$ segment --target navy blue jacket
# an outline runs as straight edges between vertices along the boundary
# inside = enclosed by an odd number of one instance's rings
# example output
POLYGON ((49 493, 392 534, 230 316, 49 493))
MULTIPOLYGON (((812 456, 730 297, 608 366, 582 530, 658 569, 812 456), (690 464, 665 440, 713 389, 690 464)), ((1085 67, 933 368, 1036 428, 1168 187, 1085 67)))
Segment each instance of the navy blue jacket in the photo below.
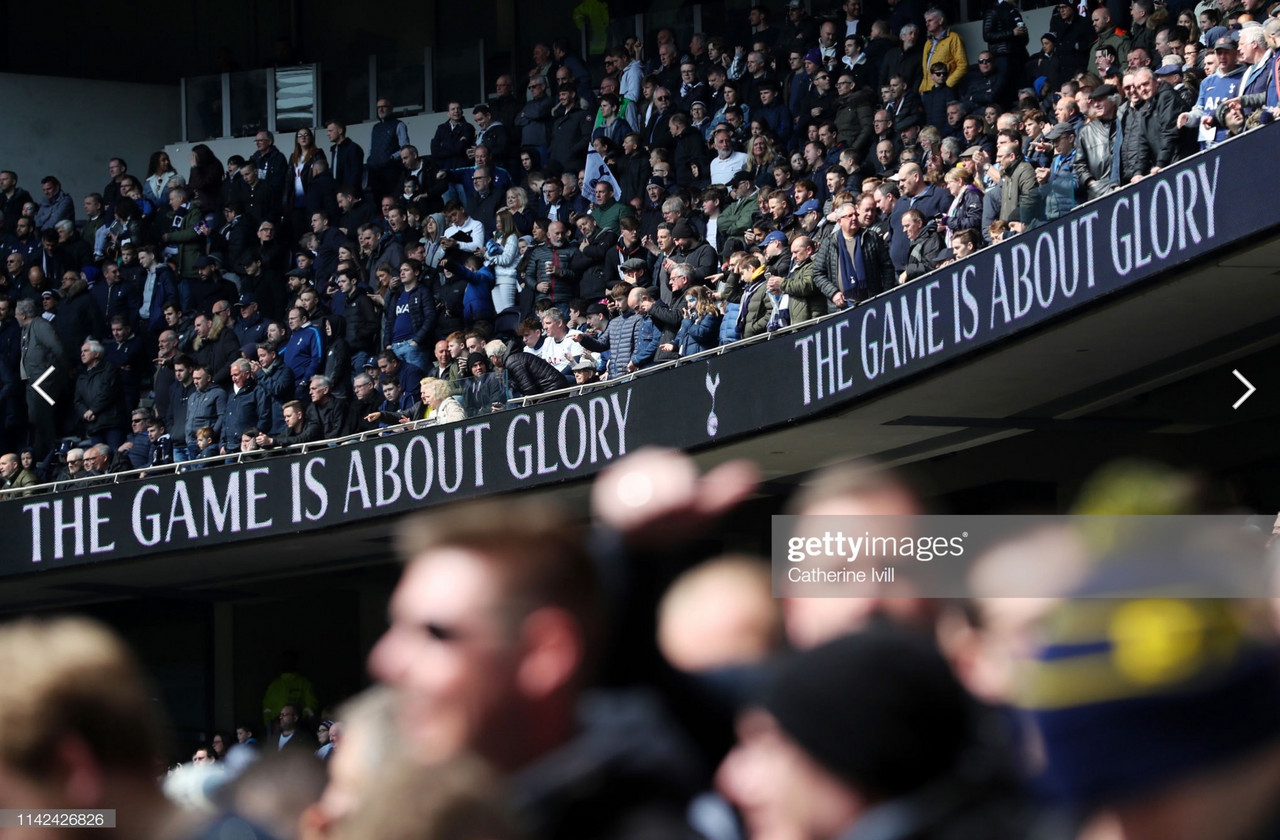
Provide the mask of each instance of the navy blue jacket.
MULTIPOLYGON (((418 283, 410 293, 409 300, 409 313, 414 331, 413 339, 425 354, 430 351, 430 343, 432 339, 436 320, 435 298, 429 284, 420 279, 418 283)), ((394 333, 396 314, 396 305, 400 296, 400 291, 389 293, 384 314, 384 334, 383 347, 389 347, 394 333)))
POLYGON ((266 389, 258 386, 251 379, 248 384, 237 393, 228 390, 225 400, 222 427, 223 442, 228 452, 239 451, 241 434, 247 429, 254 427, 268 434, 273 434, 274 424, 272 402, 266 389))

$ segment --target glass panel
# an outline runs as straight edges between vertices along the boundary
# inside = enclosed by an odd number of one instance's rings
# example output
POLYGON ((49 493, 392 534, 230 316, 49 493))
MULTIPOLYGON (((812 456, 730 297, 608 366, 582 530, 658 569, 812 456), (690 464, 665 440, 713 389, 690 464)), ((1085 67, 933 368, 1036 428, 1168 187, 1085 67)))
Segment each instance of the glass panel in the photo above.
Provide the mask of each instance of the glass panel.
POLYGON ((608 27, 608 42, 610 47, 623 46, 628 37, 634 38, 636 30, 636 15, 631 15, 623 17, 611 18, 608 27))
MULTIPOLYGON (((657 33, 659 29, 666 28, 674 30, 678 53, 683 53, 686 49, 693 31, 693 6, 678 6, 679 0, 657 0, 644 17, 645 31, 645 59, 656 57, 658 44, 657 33)), ((708 20, 704 15, 704 25, 708 20)))
POLYGON ((230 74, 231 128, 233 137, 242 137, 251 136, 262 130, 269 129, 267 122, 267 70, 253 70, 244 72, 230 74))
POLYGON ((446 44, 434 49, 433 64, 435 87, 435 110, 444 111, 450 101, 456 100, 462 103, 469 117, 471 106, 482 99, 480 92, 480 77, 483 61, 478 39, 469 42, 446 44))
POLYGON ((399 117, 421 113, 425 108, 425 74, 420 49, 410 58, 389 54, 378 54, 377 59, 377 90, 379 96, 389 98, 393 106, 393 113, 399 117))
POLYGON ((189 77, 185 80, 186 88, 186 131, 189 142, 194 143, 219 137, 222 132, 222 88, 220 75, 189 77))
POLYGON ((455 385, 456 396, 469 417, 490 413, 505 407, 505 401, 511 397, 506 371, 496 371, 484 375, 482 381, 472 377, 461 378, 455 385))
POLYGON ((325 120, 336 118, 351 126, 370 120, 369 81, 369 61, 367 55, 336 55, 332 57, 326 57, 320 68, 322 96, 320 119, 325 120))
POLYGON ((300 128, 315 128, 318 122, 317 92, 316 87, 317 74, 315 65, 306 65, 298 67, 279 69, 275 71, 276 121, 275 131, 281 133, 292 132, 300 128))

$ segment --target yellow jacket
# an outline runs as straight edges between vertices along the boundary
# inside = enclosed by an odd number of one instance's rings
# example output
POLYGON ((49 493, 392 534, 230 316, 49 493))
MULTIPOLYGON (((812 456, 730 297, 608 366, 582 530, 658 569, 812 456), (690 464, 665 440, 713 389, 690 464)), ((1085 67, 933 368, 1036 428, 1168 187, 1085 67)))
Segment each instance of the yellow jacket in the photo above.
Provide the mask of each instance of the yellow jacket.
POLYGON ((943 37, 936 42, 928 37, 924 42, 922 56, 923 80, 920 86, 920 93, 930 91, 933 87, 930 71, 930 65, 939 62, 945 63, 949 69, 946 85, 957 91, 959 84, 969 68, 965 48, 960 35, 949 28, 943 37))

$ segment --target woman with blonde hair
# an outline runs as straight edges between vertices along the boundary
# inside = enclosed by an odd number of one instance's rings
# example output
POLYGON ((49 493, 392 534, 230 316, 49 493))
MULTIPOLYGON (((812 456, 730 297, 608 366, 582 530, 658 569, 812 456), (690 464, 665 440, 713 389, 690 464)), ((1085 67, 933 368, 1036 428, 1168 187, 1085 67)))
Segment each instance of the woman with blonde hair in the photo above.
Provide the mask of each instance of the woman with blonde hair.
POLYGON ((423 404, 431 410, 427 417, 435 420, 439 423, 448 423, 465 419, 466 414, 461 404, 453 395, 453 389, 448 381, 430 377, 420 380, 420 394, 423 404))
POLYGON ((982 220, 982 191, 974 185, 972 173, 965 167, 956 167, 946 172, 944 182, 953 199, 946 215, 947 245, 952 235, 962 230, 971 229, 981 232, 982 220))
POLYGON ((692 286, 685 290, 683 305, 684 316, 679 330, 673 343, 661 345, 661 349, 668 351, 678 351, 681 356, 689 356, 718 346, 721 317, 720 311, 711 298, 706 288, 701 286, 692 286))
POLYGON ((529 208, 528 192, 522 187, 514 186, 508 189, 504 197, 506 210, 511 214, 515 227, 518 236, 530 235, 532 229, 532 225, 535 214, 529 208))
MULTIPOLYGON (((517 268, 521 255, 519 247, 519 239, 513 213, 506 207, 498 210, 495 216, 495 229, 490 247, 487 251, 487 262, 494 270, 496 284, 492 291, 492 297, 495 312, 500 313, 515 306, 518 283, 517 268)), ((518 190, 520 188, 512 188, 508 193, 518 190)))
POLYGON ((751 175, 756 186, 776 186, 773 171, 774 165, 777 159, 777 154, 773 141, 766 135, 762 134, 752 138, 750 142, 750 151, 748 157, 748 170, 751 175))

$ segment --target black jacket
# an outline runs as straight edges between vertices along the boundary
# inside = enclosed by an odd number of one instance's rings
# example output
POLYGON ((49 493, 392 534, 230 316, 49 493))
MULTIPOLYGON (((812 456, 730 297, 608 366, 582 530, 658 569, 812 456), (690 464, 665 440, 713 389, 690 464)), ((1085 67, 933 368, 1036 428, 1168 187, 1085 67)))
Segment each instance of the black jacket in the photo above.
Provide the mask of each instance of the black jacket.
POLYGON ((562 374, 542 358, 534 354, 513 350, 507 357, 503 368, 507 374, 512 391, 522 396, 531 396, 568 387, 568 382, 562 374))
POLYGON ((677 186, 686 187, 694 183, 693 165, 697 165, 700 178, 705 180, 708 176, 707 151, 706 144, 699 131, 687 127, 678 138, 674 138, 674 153, 673 158, 674 170, 677 186))
POLYGON ((86 433, 91 435, 114 429, 123 429, 125 425, 126 410, 118 371, 114 365, 104 359, 92 368, 82 371, 76 381, 74 404, 77 419, 83 421, 86 433), (95 415, 93 420, 82 420, 86 411, 92 411, 95 415))
POLYGON ((468 160, 465 153, 467 149, 473 146, 475 141, 475 127, 463 120, 455 125, 451 120, 447 120, 439 126, 431 142, 431 155, 439 166, 449 168, 468 166, 468 160))
POLYGON ((304 426, 316 423, 320 427, 322 439, 331 439, 351 434, 355 428, 349 401, 331 393, 323 406, 313 402, 306 407, 304 426))
MULTIPOLYGON (((867 296, 873 296, 894 286, 896 281, 887 243, 878 235, 870 231, 862 231, 862 246, 867 285, 867 296)), ((844 247, 843 235, 836 231, 822 243, 814 259, 813 280, 816 287, 830 300, 841 289, 840 255, 837 249, 844 247)))
POLYGON ((606 258, 610 251, 616 250, 617 235, 608 229, 598 228, 589 241, 586 248, 575 252, 570 262, 570 266, 579 280, 579 296, 589 301, 603 298, 607 287, 611 286, 610 278, 616 282, 617 274, 607 275, 605 269, 606 258))
POLYGON ((199 349, 194 349, 194 340, 190 354, 201 364, 206 367, 215 383, 227 389, 231 387, 229 363, 239 355, 239 346, 233 329, 223 329, 217 337, 203 342, 199 349))
POLYGON ((510 784, 517 813, 532 835, 552 840, 635 840, 652 837, 686 840, 701 837, 685 822, 684 809, 700 785, 699 759, 662 711, 656 699, 637 692, 591 694, 580 703, 580 727, 573 739, 515 775, 510 784))
POLYGON ((567 170, 576 171, 580 168, 586 157, 587 145, 591 132, 591 117, 589 113, 576 107, 566 112, 557 107, 552 112, 549 158, 567 170))
POLYGON ((330 148, 330 171, 338 187, 345 187, 360 192, 363 183, 364 165, 364 150, 350 138, 346 138, 341 144, 332 144, 330 148))
POLYGON ((361 287, 357 286, 353 292, 347 299, 344 315, 346 319, 346 341, 353 352, 377 353, 381 325, 377 305, 361 287))
POLYGON ((914 279, 933 270, 941 260, 945 247, 943 239, 932 222, 931 222, 924 227, 919 235, 911 244, 906 272, 908 281, 914 279))
POLYGON ((1029 40, 1028 34, 1017 35, 1014 30, 1021 25, 1025 30, 1025 23, 1019 10, 1011 2, 997 2, 985 13, 983 20, 983 37, 992 55, 1026 60, 1026 46, 1029 40))

